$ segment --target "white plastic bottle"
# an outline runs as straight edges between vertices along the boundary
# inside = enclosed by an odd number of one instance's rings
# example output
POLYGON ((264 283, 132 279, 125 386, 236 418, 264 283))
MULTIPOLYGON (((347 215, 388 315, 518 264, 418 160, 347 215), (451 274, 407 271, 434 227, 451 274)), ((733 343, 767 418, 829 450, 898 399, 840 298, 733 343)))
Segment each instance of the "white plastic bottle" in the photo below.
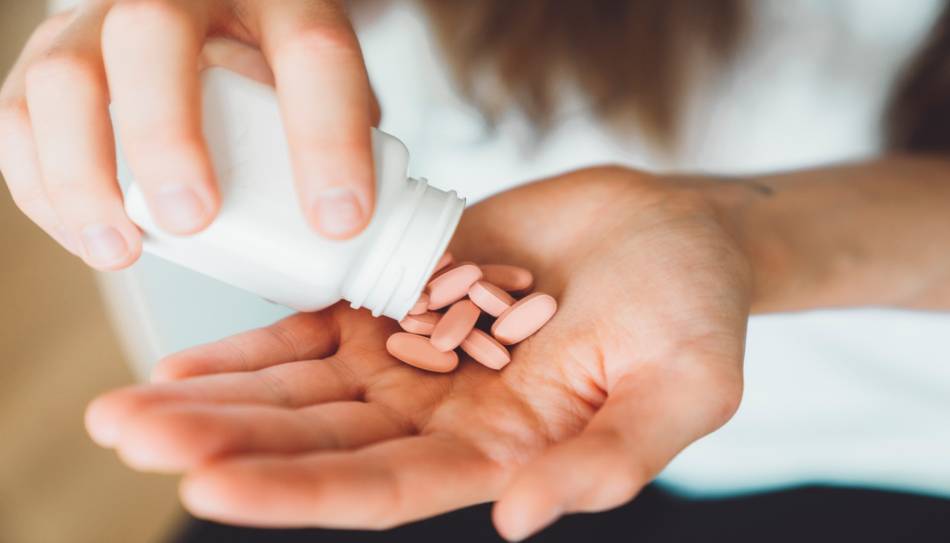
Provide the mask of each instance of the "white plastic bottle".
POLYGON ((193 236, 181 237, 165 233, 153 221, 142 194, 124 161, 119 144, 119 177, 126 185, 126 209, 131 219, 143 230, 145 251, 252 292, 264 298, 301 311, 320 310, 345 298, 354 308, 367 307, 374 315, 402 319, 413 305, 453 234, 466 203, 454 191, 446 192, 427 185, 426 180, 407 178, 408 151, 398 139, 374 129, 373 136, 377 195, 375 212, 367 229, 354 239, 343 241, 326 240, 313 231, 302 216, 294 189, 289 153, 273 89, 221 68, 212 68, 203 74, 203 125, 223 201, 219 215, 207 229, 193 236))

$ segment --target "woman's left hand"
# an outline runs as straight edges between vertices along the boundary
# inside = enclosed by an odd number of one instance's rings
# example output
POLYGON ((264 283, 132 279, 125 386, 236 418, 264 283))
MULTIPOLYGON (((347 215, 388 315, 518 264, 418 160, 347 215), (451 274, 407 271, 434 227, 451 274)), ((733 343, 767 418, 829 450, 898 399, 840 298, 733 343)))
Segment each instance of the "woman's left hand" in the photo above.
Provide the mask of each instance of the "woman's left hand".
POLYGON ((467 211, 451 251, 459 258, 480 262, 518 263, 534 270, 538 289, 559 299, 559 313, 538 334, 514 348, 512 363, 498 373, 467 359, 451 374, 429 374, 394 360, 383 346, 396 324, 340 305, 318 313, 296 315, 274 325, 174 355, 157 366, 157 383, 116 390, 97 399, 87 411, 87 426, 98 443, 115 448, 126 462, 137 469, 187 472, 181 488, 184 503, 197 516, 248 525, 382 528, 495 499, 494 520, 506 539, 520 540, 569 512, 605 510, 626 503, 686 446, 724 424, 736 410, 741 396, 744 340, 752 289, 751 266, 704 184, 657 177, 619 168, 595 168, 536 183, 491 198, 467 211))

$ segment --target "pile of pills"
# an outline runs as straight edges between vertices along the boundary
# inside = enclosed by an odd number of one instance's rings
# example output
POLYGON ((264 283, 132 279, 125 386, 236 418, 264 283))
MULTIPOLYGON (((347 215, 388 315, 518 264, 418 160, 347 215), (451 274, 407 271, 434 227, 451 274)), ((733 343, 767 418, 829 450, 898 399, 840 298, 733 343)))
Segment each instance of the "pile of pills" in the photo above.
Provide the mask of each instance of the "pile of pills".
POLYGON ((496 370, 502 369, 511 359, 507 348, 531 336, 547 323, 557 310, 556 300, 548 294, 533 292, 517 300, 512 296, 527 293, 533 285, 533 276, 529 270, 515 266, 498 264, 478 265, 468 262, 454 263, 450 253, 446 253, 440 260, 423 294, 400 325, 404 332, 391 335, 385 344, 389 353, 403 362, 427 371, 446 372, 454 370, 459 363, 458 348, 483 365, 496 370))

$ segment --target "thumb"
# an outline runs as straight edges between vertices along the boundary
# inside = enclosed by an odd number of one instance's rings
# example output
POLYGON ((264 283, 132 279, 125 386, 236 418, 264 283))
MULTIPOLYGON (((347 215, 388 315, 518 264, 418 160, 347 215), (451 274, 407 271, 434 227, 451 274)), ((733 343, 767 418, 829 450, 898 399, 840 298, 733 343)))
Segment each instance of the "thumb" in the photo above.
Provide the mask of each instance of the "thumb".
POLYGON ((645 369, 624 376, 612 390, 607 401, 580 434, 551 448, 521 469, 515 476, 496 504, 493 512, 494 522, 501 535, 510 541, 522 540, 552 523, 565 513, 603 511, 627 503, 645 486, 687 445, 723 424, 736 411, 742 380, 725 389, 711 386, 708 379, 671 374, 667 369, 645 369))

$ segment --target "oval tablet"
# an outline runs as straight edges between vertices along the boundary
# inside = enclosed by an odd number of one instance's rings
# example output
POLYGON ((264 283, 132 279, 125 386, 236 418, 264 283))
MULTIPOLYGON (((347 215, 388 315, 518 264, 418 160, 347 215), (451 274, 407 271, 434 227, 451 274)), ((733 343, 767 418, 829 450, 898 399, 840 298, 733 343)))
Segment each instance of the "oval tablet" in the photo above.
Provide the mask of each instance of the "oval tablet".
POLYGON ((386 343, 386 349, 394 357, 410 365, 424 370, 442 373, 452 371, 458 364, 458 356, 454 351, 442 352, 434 348, 426 337, 404 332, 399 332, 390 336, 386 343))
POLYGON ((499 370, 506 366, 511 360, 509 351, 492 337, 480 329, 473 329, 460 345, 461 349, 478 362, 492 369, 499 370))
POLYGON ((424 313, 427 311, 429 302, 429 297, 427 293, 423 292, 417 301, 409 311, 407 315, 419 315, 424 313))
POLYGON ((435 327, 442 315, 434 312, 428 312, 418 315, 409 315, 399 322, 400 327, 407 332, 428 336, 431 335, 435 327))
POLYGON ((552 296, 542 293, 533 293, 518 301, 502 314, 493 324, 491 328, 492 335, 503 345, 510 345, 522 341, 536 332, 553 317, 557 308, 557 302, 552 296))
POLYGON ((485 312, 493 317, 497 317, 515 303, 515 299, 501 288, 484 280, 480 280, 473 284, 468 292, 469 298, 480 308, 485 312))
POLYGON ((448 310, 438 321, 431 335, 430 341, 435 348, 440 351, 450 351, 458 347, 474 328, 480 314, 480 309, 471 301, 466 299, 456 302, 448 310))
POLYGON ((465 297, 471 285, 482 277, 482 270, 473 263, 463 263, 443 273, 429 282, 428 289, 430 310, 441 309, 465 297))
POLYGON ((507 291, 520 291, 529 289, 533 284, 533 275, 530 270, 517 266, 501 264, 490 264, 486 265, 482 265, 483 278, 487 281, 507 291))

